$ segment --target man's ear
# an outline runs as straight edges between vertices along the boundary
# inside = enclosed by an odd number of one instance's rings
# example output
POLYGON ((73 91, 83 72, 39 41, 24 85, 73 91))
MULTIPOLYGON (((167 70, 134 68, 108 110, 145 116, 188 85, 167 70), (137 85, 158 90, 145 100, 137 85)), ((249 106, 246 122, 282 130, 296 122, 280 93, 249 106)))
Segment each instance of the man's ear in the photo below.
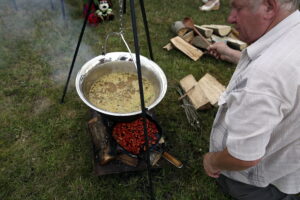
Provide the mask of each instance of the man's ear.
POLYGON ((277 0, 263 0, 263 4, 265 7, 264 11, 264 16, 266 19, 270 19, 274 18, 279 10, 279 6, 280 6, 277 0))

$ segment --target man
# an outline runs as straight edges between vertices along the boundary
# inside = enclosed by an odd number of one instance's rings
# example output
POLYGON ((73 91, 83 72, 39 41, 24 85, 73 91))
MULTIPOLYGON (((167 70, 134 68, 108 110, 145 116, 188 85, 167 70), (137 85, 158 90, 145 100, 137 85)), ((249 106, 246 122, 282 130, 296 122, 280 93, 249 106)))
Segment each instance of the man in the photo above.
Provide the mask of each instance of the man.
POLYGON ((240 53, 221 43, 216 43, 210 46, 209 52, 218 58, 231 62, 238 63, 237 67, 225 91, 219 99, 219 109, 212 128, 210 143, 210 152, 204 155, 203 163, 206 174, 216 179, 222 190, 236 199, 249 200, 298 199, 295 194, 300 192, 300 52, 300 14, 298 10, 299 4, 298 0, 230 0, 232 8, 228 21, 235 25, 240 34, 240 39, 248 43, 248 47, 240 53))

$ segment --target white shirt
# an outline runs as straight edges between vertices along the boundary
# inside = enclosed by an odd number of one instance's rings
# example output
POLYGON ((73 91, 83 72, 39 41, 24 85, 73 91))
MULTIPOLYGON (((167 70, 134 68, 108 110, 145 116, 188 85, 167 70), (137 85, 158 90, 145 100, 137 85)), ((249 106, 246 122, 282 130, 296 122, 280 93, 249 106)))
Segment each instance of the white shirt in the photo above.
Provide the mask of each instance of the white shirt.
POLYGON ((297 10, 273 28, 258 40, 243 51, 240 61, 225 92, 221 96, 219 102, 220 106, 213 125, 210 141, 210 152, 222 151, 227 147, 230 154, 234 157, 241 160, 249 161, 261 159, 258 165, 242 171, 221 171, 224 175, 235 180, 260 187, 264 187, 270 184, 274 185, 280 190, 285 193, 291 194, 300 192, 300 14, 297 10))

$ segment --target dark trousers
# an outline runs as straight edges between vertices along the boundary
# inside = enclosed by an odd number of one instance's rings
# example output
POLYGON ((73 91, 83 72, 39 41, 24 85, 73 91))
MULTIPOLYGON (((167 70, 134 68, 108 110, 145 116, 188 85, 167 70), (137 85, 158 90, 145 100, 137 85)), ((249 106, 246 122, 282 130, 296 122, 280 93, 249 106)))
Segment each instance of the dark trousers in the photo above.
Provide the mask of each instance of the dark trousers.
POLYGON ((263 187, 258 187, 246 184, 230 179, 223 175, 219 175, 221 176, 216 180, 220 188, 223 192, 228 194, 235 199, 240 200, 300 200, 300 197, 299 197, 295 195, 290 195, 283 193, 276 188, 275 186, 271 185, 261 188, 263 187))

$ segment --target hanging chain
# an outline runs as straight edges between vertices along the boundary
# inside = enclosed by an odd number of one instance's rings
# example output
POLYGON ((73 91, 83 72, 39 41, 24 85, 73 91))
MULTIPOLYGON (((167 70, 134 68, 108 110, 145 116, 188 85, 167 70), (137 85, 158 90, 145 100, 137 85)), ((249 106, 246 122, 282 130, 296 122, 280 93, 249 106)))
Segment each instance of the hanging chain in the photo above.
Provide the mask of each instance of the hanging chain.
POLYGON ((119 21, 120 27, 119 31, 120 29, 120 34, 123 34, 124 32, 124 15, 123 10, 124 12, 123 8, 124 2, 125 1, 127 0, 119 0, 119 21))

